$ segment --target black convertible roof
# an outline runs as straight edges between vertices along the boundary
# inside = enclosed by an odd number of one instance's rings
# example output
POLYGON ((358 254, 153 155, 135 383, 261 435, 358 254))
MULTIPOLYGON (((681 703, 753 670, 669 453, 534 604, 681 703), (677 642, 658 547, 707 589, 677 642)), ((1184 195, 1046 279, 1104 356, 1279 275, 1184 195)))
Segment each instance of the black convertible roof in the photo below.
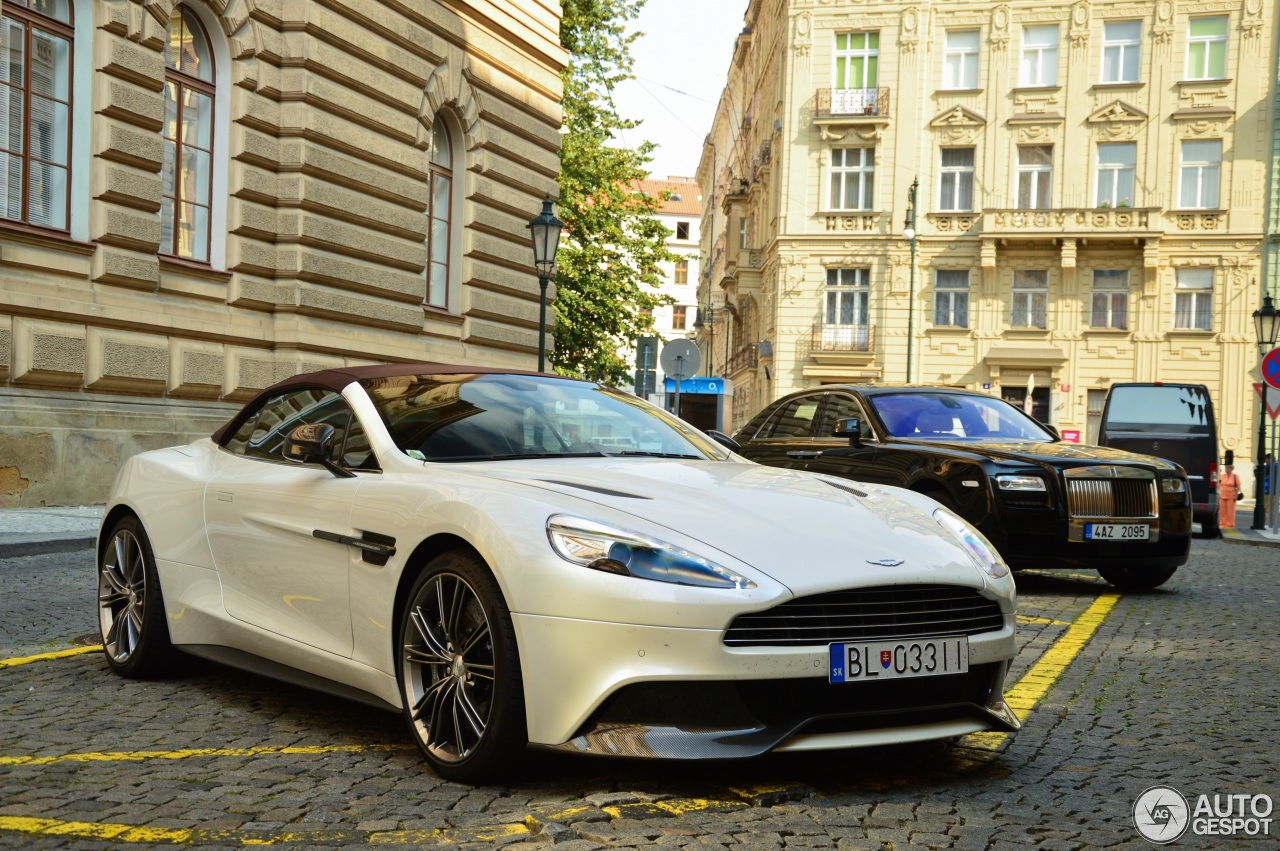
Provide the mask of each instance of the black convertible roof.
POLYGON ((262 400, 292 389, 321 388, 339 392, 349 384, 360 380, 412 375, 475 374, 499 374, 558 377, 552 374, 506 368, 445 364, 427 362, 383 364, 337 368, 315 372, 299 374, 282 380, 261 391, 248 401, 236 415, 211 435, 211 440, 221 445, 228 433, 237 428, 244 415, 262 400))

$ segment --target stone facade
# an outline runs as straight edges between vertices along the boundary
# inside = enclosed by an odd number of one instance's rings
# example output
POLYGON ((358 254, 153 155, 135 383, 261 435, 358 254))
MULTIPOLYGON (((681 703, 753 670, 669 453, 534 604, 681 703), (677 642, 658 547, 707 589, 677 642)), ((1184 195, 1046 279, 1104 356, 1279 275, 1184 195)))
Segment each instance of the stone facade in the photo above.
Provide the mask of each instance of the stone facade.
POLYGON ((1207 384, 1217 405, 1222 448, 1250 458, 1257 405, 1250 383, 1258 373, 1251 313, 1259 304, 1274 74, 1251 73, 1250 68, 1275 68, 1276 5, 1269 0, 1144 0, 1120 3, 1060 2, 857 3, 851 0, 751 0, 698 176, 705 195, 703 301, 722 297, 735 307, 734 346, 757 348, 756 365, 735 370, 735 426, 786 391, 825 383, 910 381, 984 389, 1022 404, 1030 387, 1037 417, 1090 440, 1108 385, 1123 381, 1193 381, 1207 384), (904 232, 912 183, 917 180, 915 257, 904 232), (749 237, 744 249, 727 248, 744 222, 749 237))
POLYGON ((10 74, 0 135, 10 140, 10 176, 30 170, 30 181, 8 180, 6 207, 0 207, 0 505, 89 503, 103 500, 120 459, 135 451, 206 436, 254 392, 294 373, 347 364, 423 360, 532 368, 536 362, 539 294, 526 227, 546 193, 557 194, 561 70, 568 59, 558 40, 559 4, 545 0, 418 0, 414 2, 259 0, 34 0, 4 0, 6 64, 22 61, 19 49, 27 44, 26 89, 10 74), (46 149, 23 150, 18 126, 23 102, 46 149), (43 98, 49 88, 68 104, 62 112, 43 98))

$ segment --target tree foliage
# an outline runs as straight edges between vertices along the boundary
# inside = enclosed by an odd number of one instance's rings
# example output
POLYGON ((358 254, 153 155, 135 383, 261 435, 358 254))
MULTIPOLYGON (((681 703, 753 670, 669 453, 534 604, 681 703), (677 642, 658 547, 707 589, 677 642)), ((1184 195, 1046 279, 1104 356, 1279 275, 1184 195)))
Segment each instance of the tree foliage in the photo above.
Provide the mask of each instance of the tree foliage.
POLYGON ((550 361, 558 373, 618 384, 629 380, 629 365, 616 350, 653 329, 651 309, 669 301, 656 290, 661 281, 658 264, 673 259, 665 244, 669 232, 655 216, 660 199, 635 193, 633 182, 646 177, 651 142, 629 149, 619 142, 620 132, 639 125, 619 115, 612 94, 616 84, 631 77, 630 46, 639 33, 626 31, 644 3, 633 0, 564 0, 560 37, 570 54, 570 63, 562 74, 565 133, 562 137, 559 215, 565 226, 557 261, 554 346, 550 361))

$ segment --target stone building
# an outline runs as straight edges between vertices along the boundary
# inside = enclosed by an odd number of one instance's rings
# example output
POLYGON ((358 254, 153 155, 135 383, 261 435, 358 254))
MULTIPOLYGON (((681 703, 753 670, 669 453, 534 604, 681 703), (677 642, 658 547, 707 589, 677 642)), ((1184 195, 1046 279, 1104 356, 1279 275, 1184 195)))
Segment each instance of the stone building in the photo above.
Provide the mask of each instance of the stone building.
POLYGON ((734 308, 733 350, 750 354, 730 360, 738 425, 773 398, 794 389, 836 382, 921 382, 986 390, 1023 404, 1030 393, 1037 417, 1089 441, 1108 387, 1118 381, 1180 380, 1206 383, 1216 401, 1223 446, 1249 458, 1257 407, 1250 384, 1258 363, 1250 314, 1259 304, 1275 72, 1276 5, 1269 0, 1122 0, 1118 2, 858 2, 854 0, 751 0, 698 173, 704 196, 702 301, 723 299, 734 308), (914 242, 903 236, 915 181, 914 242))
POLYGON ((101 501, 122 458, 134 452, 210 434, 247 396, 289 374, 343 364, 420 360, 534 367, 537 346, 538 289, 525 225, 557 183, 562 69, 568 59, 558 40, 559 4, 550 0, 335 0, 328 2, 260 0, 4 0, 0 53, 0 506, 101 501))
MULTIPOLYGON (((666 180, 650 179, 637 182, 637 190, 655 198, 666 196, 660 203, 656 217, 670 232, 666 243, 667 249, 677 257, 674 261, 662 264, 660 294, 671 298, 673 303, 656 308, 653 313, 655 335, 663 343, 686 338, 693 330, 698 317, 698 307, 699 229, 703 213, 700 188, 695 180, 689 177, 669 176, 666 180)), ((657 364, 650 398, 662 405, 664 374, 657 364)), ((626 358, 632 361, 635 352, 629 351, 626 358)))

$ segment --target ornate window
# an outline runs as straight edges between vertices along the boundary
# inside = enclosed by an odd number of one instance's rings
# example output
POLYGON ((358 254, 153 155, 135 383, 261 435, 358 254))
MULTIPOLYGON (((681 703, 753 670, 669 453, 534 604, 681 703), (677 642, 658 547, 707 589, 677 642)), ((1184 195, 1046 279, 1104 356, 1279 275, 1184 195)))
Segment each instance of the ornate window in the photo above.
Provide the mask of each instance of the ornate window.
POLYGON ((1093 275, 1090 326, 1096 328, 1127 329, 1127 316, 1129 281, 1129 270, 1095 269, 1093 275))
POLYGON ((1138 81, 1140 64, 1142 25, 1142 21, 1108 21, 1104 25, 1101 83, 1132 83, 1138 81))
POLYGON ((1011 326, 1019 327, 1045 329, 1047 325, 1048 270, 1015 270, 1013 274, 1011 326))
POLYGON ((973 210, 975 149, 971 147, 965 148, 945 148, 941 150, 939 211, 948 212, 967 212, 973 210))
POLYGON ((73 21, 70 0, 10 0, 4 3, 0 24, 0 206, 0 218, 61 231, 69 231, 73 21))
POLYGON ((1228 16, 1190 18, 1189 24, 1186 71, 1186 79, 1192 80, 1205 79, 1224 79, 1226 75, 1228 16))
POLYGON ((944 44, 943 89, 974 89, 978 88, 979 66, 979 49, 980 43, 979 30, 949 30, 944 33, 944 44))
POLYGON ((1027 87, 1057 86, 1058 70, 1058 25, 1024 26, 1022 41, 1022 57, 1020 70, 1019 85, 1027 87))
POLYGON ((176 5, 171 14, 165 76, 164 158, 162 168, 161 234, 160 253, 201 262, 209 262, 212 209, 215 75, 213 56, 207 34, 193 11, 182 5, 176 5))
POLYGON ((834 79, 834 88, 838 90, 863 89, 875 88, 877 84, 878 70, 878 32, 857 32, 855 33, 836 33, 836 40, 834 79))
POLYGON ((1018 209, 1049 209, 1051 205, 1052 161, 1053 146, 1019 146, 1017 167, 1018 193, 1018 209))
POLYGON ((1217 209, 1219 204, 1220 175, 1222 144, 1221 139, 1200 141, 1183 141, 1181 149, 1179 192, 1179 207, 1185 209, 1217 209))
POLYGON ((428 250, 426 303, 432 307, 448 308, 452 257, 452 218, 454 191, 454 152, 448 124, 442 115, 437 115, 432 129, 432 146, 429 169, 428 250))
POLYGON ((1178 329, 1188 329, 1212 331, 1213 270, 1209 268, 1186 268, 1176 270, 1176 283, 1174 313, 1174 327, 1178 329))
POLYGON ((831 170, 830 201, 832 210, 872 210, 874 175, 875 148, 836 148, 831 151, 831 170))
POLYGON ((1133 204, 1134 192, 1136 145, 1132 143, 1108 143, 1097 145, 1097 184, 1096 205, 1102 207, 1127 207, 1133 204))
POLYGON ((853 346, 864 350, 869 343, 869 307, 870 269, 866 268, 827 269, 827 287, 825 295, 825 321, 823 325, 823 345, 853 346))
POLYGON ((935 301, 934 326, 968 327, 969 297, 969 270, 938 269, 935 273, 935 301))

